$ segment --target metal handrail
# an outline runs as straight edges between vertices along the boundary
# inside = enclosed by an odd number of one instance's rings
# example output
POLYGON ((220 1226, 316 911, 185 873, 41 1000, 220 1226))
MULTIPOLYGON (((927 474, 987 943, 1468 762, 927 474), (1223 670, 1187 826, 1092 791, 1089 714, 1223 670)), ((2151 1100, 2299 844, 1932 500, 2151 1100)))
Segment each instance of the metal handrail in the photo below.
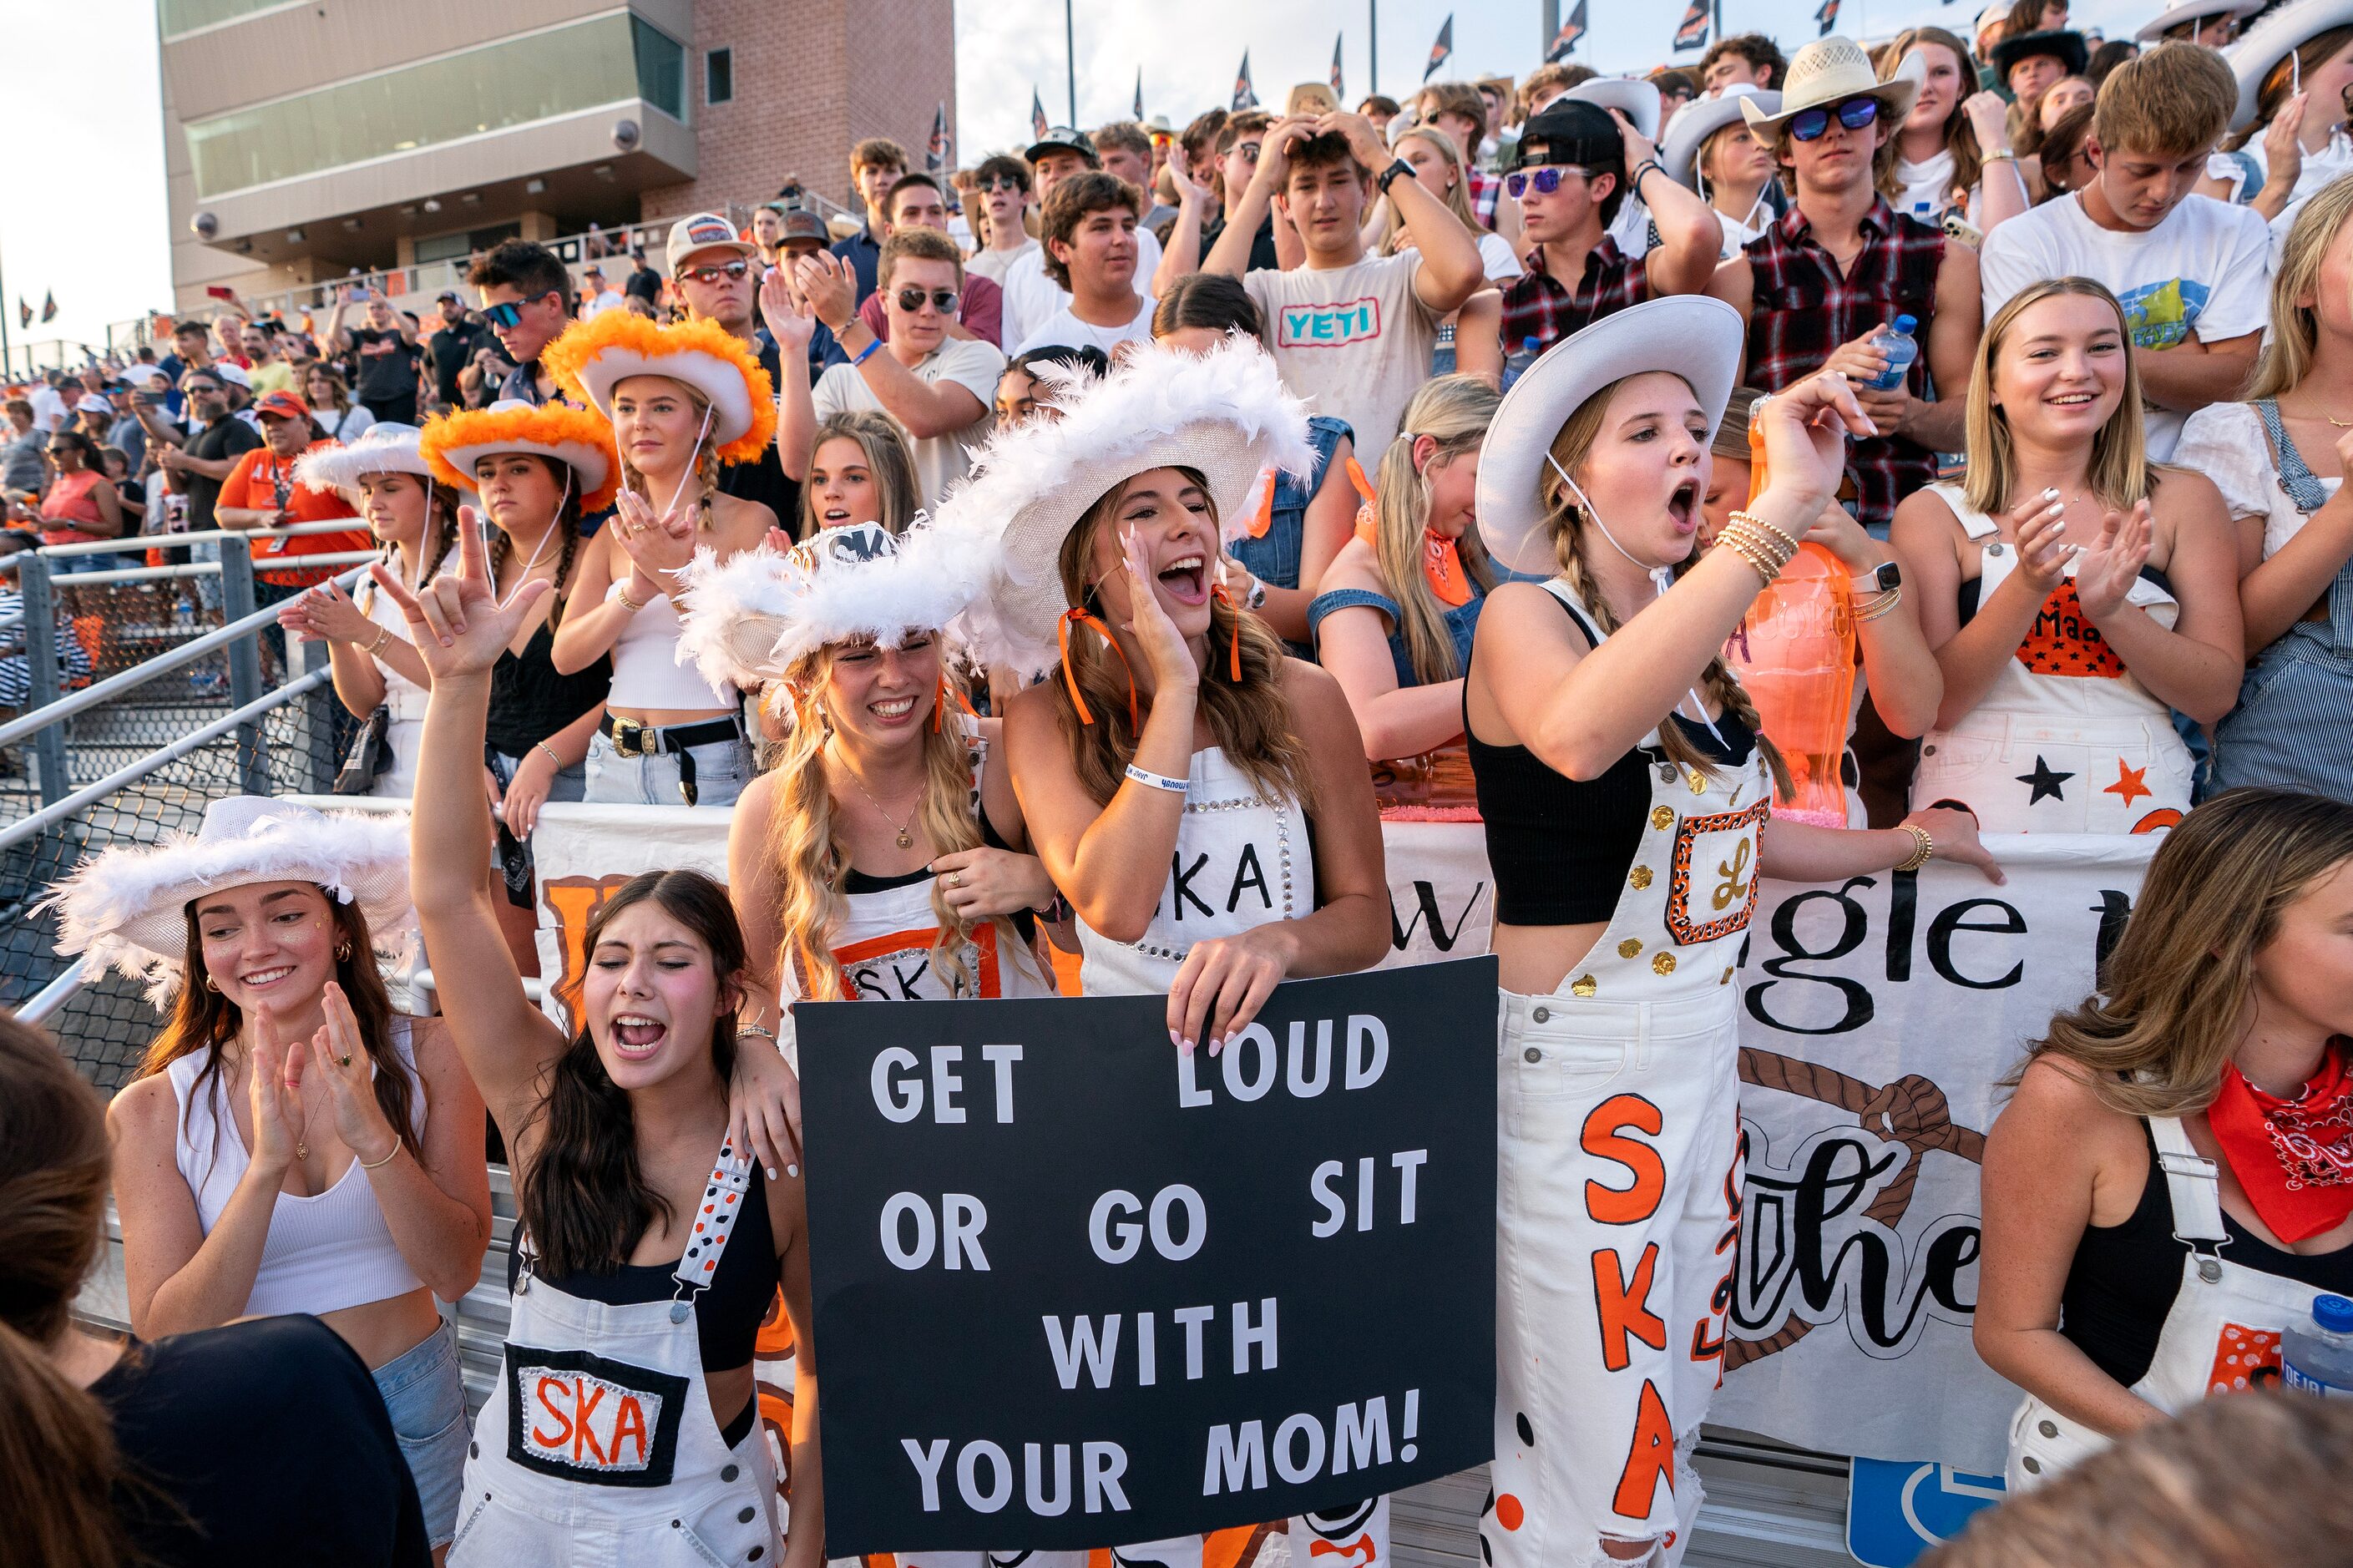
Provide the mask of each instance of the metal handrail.
MULTIPOLYGON (((55 580, 59 587, 95 586, 218 574, 221 569, 217 563, 190 563, 172 566, 124 568, 69 574, 55 580)), ((255 558, 255 571, 285 571, 364 564, 382 559, 379 550, 322 552, 291 556, 263 556, 255 558)), ((274 617, 277 606, 269 607, 274 617)))
POLYGON ((17 1021, 29 1025, 41 1023, 64 1004, 83 982, 80 963, 77 962, 70 964, 38 993, 16 1009, 15 1015, 17 1021))
POLYGON ((46 559, 122 552, 126 549, 178 548, 193 543, 209 543, 229 539, 289 538, 332 532, 364 531, 368 527, 364 520, 356 517, 242 530, 218 529, 191 532, 128 534, 111 540, 95 540, 37 547, 33 553, 46 559))

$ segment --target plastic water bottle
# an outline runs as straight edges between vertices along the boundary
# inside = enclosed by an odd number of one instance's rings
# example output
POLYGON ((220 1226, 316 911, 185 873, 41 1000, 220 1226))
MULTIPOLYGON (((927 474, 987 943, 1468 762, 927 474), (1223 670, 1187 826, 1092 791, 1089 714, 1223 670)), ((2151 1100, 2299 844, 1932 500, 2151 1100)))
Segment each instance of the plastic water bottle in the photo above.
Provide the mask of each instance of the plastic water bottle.
POLYGON ((2282 1342, 2282 1384, 2284 1388, 2315 1395, 2353 1398, 2353 1300, 2325 1293, 2315 1300, 2309 1319, 2301 1323, 2290 1323, 2284 1331, 2282 1342))
POLYGON ((176 602, 174 612, 174 626, 175 630, 184 633, 193 632, 196 618, 195 606, 188 597, 183 594, 176 602))
POLYGON ((1917 323, 1910 314, 1899 314, 1880 339, 1880 343, 1888 357, 1888 366, 1878 376, 1862 384, 1874 390, 1890 391, 1903 387, 1909 369, 1918 353, 1918 345, 1913 334, 1917 323))
POLYGON ((1508 355, 1503 377, 1504 389, 1507 391, 1540 356, 1542 350, 1540 341, 1532 335, 1523 338, 1517 349, 1508 355))

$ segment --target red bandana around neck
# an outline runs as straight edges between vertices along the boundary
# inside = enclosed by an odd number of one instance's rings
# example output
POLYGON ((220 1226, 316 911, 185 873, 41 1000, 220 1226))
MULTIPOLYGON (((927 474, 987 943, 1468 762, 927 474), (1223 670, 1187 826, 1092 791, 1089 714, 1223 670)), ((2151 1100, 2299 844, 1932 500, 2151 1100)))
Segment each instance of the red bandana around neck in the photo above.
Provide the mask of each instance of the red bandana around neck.
POLYGON ((2292 1244, 2335 1228, 2353 1212, 2353 1079, 2348 1079, 2342 1043, 2332 1043, 2317 1073, 2293 1100, 2272 1095, 2252 1085, 2232 1064, 2225 1066, 2218 1096, 2207 1112, 2210 1127, 2259 1218, 2283 1241, 2292 1244))

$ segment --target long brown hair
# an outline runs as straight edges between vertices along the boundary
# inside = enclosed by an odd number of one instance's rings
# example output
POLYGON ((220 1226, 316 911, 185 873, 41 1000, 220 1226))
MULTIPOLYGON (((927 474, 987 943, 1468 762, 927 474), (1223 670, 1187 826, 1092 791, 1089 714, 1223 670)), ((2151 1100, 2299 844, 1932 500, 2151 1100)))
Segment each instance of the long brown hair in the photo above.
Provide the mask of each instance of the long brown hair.
POLYGON ((2048 1053, 2079 1065, 2102 1102, 2135 1116, 2179 1116, 2211 1105, 2244 1027, 2253 999, 2255 958, 2277 935, 2283 913, 2323 878, 2353 858, 2353 804, 2270 788, 2231 789, 2199 806, 2168 833, 2153 858, 2124 933, 2100 971, 2100 994, 2052 1020, 2046 1037, 2031 1044, 2030 1060, 2048 1053))
MULTIPOLYGON (((615 1273, 657 1216, 667 1226, 676 1218, 667 1202, 644 1178, 629 1093, 612 1082, 584 1018, 571 1044, 547 1068, 547 1092, 530 1122, 538 1131, 534 1154, 514 1183, 518 1211, 542 1269, 554 1276, 615 1273)), ((701 872, 655 869, 632 877, 590 916, 583 949, 592 959, 604 931, 619 913, 649 901, 694 933, 711 952, 714 981, 723 989, 740 983, 747 969, 744 939, 724 888, 701 872)), ((729 1007, 714 1016, 709 1059, 720 1086, 730 1083, 734 1065, 736 1011, 729 1007)))
MULTIPOLYGON (((1462 674, 1444 617, 1447 607, 1429 586, 1422 566, 1425 531, 1429 521, 1429 468, 1458 460, 1480 448, 1500 399, 1492 386, 1480 376, 1455 374, 1426 382, 1408 405, 1397 437, 1380 456, 1376 480, 1376 553, 1383 580, 1399 609, 1398 631, 1418 679, 1424 684, 1440 684, 1462 674), (1437 444, 1428 465, 1417 469, 1412 456, 1418 438, 1425 435, 1437 444)), ((1456 544, 1464 574, 1481 595, 1493 587, 1495 574, 1474 529, 1465 532, 1456 544)))
MULTIPOLYGON (((1968 45, 1957 35, 1940 26, 1917 26, 1902 31, 1894 42, 1881 50, 1873 65, 1881 80, 1891 80, 1905 55, 1921 44, 1948 48, 1958 64, 1960 77, 1954 103, 1942 127, 1942 147, 1952 154, 1954 165, 1951 187, 1966 195, 1980 182, 1983 166, 1982 156, 1964 105, 1977 89, 1977 66, 1968 45)), ((1874 168, 1881 193, 1892 198, 1900 192, 1892 159, 1883 169, 1874 168)), ((1899 125, 1890 142, 1900 141, 1902 129, 1899 125)))
MULTIPOLYGON (((1560 575, 1604 636, 1619 629, 1620 622, 1586 568, 1578 524, 1584 513, 1573 492, 1554 474, 1547 473, 1542 489, 1547 512, 1546 526, 1553 537, 1560 575)), ((1757 710, 1719 653, 1713 657, 1700 677, 1699 689, 1748 727, 1778 789, 1786 796, 1793 786, 1781 753, 1765 731, 1757 710)), ((1566 421, 1552 443, 1551 455, 1559 470, 1573 475, 1587 461, 1599 436, 1610 400, 1630 377, 1610 384, 1588 396, 1566 421)), ((1657 730, 1662 751, 1669 759, 1688 768, 1713 773, 1722 764, 1703 755, 1679 725, 1663 718, 1657 730)), ((1696 552, 1675 568, 1678 576, 1698 560, 1696 552)))
POLYGON ((40 1031, 0 1015, 0 1509, 8 1543, 0 1559, 50 1568, 112 1568, 129 1554, 111 1496, 123 1470, 109 1415, 99 1401, 60 1373, 47 1352, 68 1331, 72 1306, 100 1244, 111 1153, 98 1098, 40 1031))
MULTIPOLYGON (((411 1079, 391 1041, 394 1009, 372 948, 365 917, 356 900, 343 902, 321 889, 336 935, 333 979, 342 988, 358 1023, 363 1046, 375 1067, 373 1090, 378 1105, 403 1146, 422 1158, 411 1114, 411 1079)), ((210 1079, 213 1093, 219 1092, 224 1050, 238 1037, 244 1021, 240 1010, 225 994, 207 985, 200 923, 193 899, 185 909, 185 976, 167 1020, 141 1061, 136 1076, 142 1079, 161 1072, 179 1058, 202 1051, 207 1058, 192 1088, 190 1106, 210 1079)))
POLYGON ((2124 344, 2126 370, 2122 398, 2105 425, 2094 436, 2087 476, 2094 497, 2108 509, 2129 509, 2152 492, 2152 467, 2147 459, 2136 353, 2122 306, 2104 285, 2086 278, 2044 279, 2021 290, 1998 310, 1981 335, 1967 392, 1965 424, 1968 460, 1964 489, 1968 506, 1993 517, 2009 510, 2016 466, 2007 413, 1993 403, 1995 363, 2011 327, 2026 310, 2048 299, 2073 296, 2100 300, 2115 311, 2124 344))
MULTIPOLYGON (((1211 655, 1199 676, 1198 709, 1215 742, 1263 795, 1289 795, 1304 810, 1313 810, 1313 774, 1280 677, 1286 648, 1259 619, 1238 609, 1222 597, 1212 597, 1208 640, 1211 655), (1240 670, 1236 679, 1232 651, 1238 645, 1240 670)), ((1117 790, 1141 736, 1130 721, 1131 675, 1120 654, 1092 630, 1072 629, 1068 663, 1095 721, 1082 721, 1064 679, 1049 681, 1075 772, 1090 795, 1106 805, 1117 790)), ((1101 614, 1091 574, 1095 537, 1112 525, 1129 481, 1121 481, 1096 501, 1065 537, 1058 569, 1068 603, 1101 614)), ((1207 496, 1208 481, 1197 469, 1176 469, 1207 496)), ((1213 528, 1217 518, 1214 500, 1208 507, 1213 528)))
MULTIPOLYGON (((571 585, 572 569, 581 537, 581 479, 568 465, 537 453, 523 454, 544 465, 559 487, 560 501, 554 523, 563 531, 560 554, 553 582, 548 623, 551 630, 560 627, 571 585)), ((513 551, 513 540, 504 530, 493 528, 497 537, 491 546, 489 561, 493 588, 513 551)), ((509 585, 505 592, 512 593, 519 584, 509 585)))
MULTIPOLYGON (((861 449, 875 488, 880 515, 874 520, 892 536, 902 536, 912 524, 921 493, 907 437, 896 421, 878 410, 853 410, 829 416, 818 426, 808 447, 811 462, 828 441, 838 438, 850 440, 861 449)), ((806 540, 828 526, 817 515, 818 486, 803 481, 799 537, 806 540)))

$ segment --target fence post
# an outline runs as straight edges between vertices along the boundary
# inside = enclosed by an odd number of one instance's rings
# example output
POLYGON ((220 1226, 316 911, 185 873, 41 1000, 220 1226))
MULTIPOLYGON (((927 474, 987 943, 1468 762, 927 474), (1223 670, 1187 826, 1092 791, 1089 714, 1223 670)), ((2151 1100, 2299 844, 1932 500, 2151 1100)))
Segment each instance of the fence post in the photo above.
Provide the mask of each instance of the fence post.
MULTIPOLYGON (((302 695, 309 793, 331 794, 338 770, 338 758, 335 742, 335 714, 339 704, 331 684, 322 684, 302 695)), ((301 643, 299 657, 303 675, 330 667, 329 647, 323 640, 301 643)))
MULTIPOLYGON (((245 539, 223 539, 219 543, 225 624, 233 625, 252 615, 256 609, 250 545, 245 539)), ((259 653, 259 631, 230 643, 227 651, 231 708, 237 710, 257 700, 264 694, 259 653)), ((271 794, 265 738, 259 720, 239 725, 237 734, 240 791, 251 795, 271 794)))
MULTIPOLYGON (((48 563, 33 552, 20 552, 17 558, 22 602, 22 633, 28 679, 28 711, 37 711, 58 700, 58 653, 53 585, 48 563)), ((72 792, 68 771, 65 721, 40 730, 34 738, 33 750, 44 806, 54 804, 72 792)))

